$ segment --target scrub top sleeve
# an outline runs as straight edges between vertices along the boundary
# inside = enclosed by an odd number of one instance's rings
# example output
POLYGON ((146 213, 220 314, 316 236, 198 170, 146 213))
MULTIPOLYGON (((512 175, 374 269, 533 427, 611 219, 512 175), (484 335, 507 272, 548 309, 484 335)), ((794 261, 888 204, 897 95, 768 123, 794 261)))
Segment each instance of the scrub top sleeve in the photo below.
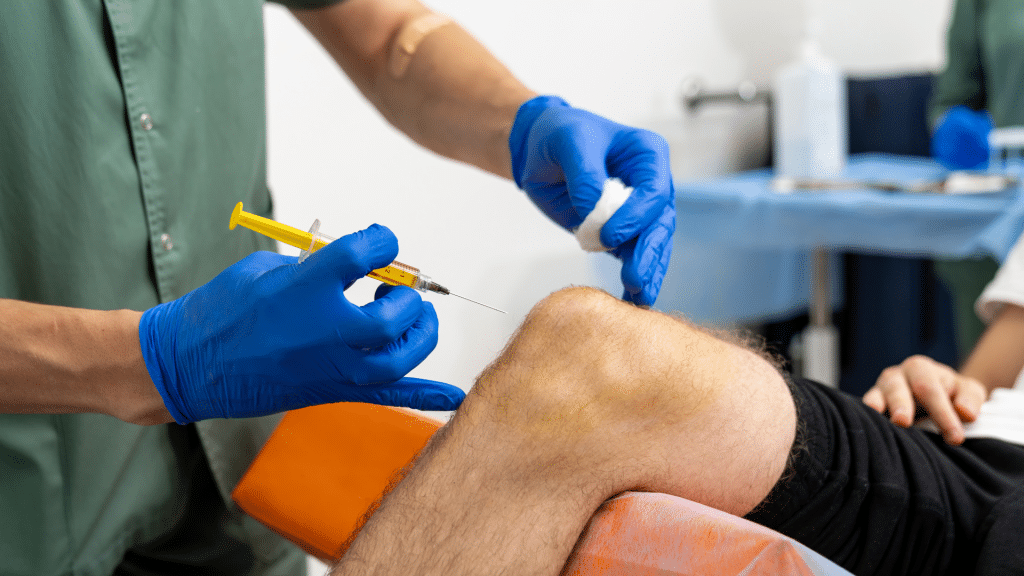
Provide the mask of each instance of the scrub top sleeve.
POLYGON ((979 0, 957 0, 954 6, 947 37, 947 64, 945 69, 937 78, 929 109, 928 120, 930 128, 934 130, 948 109, 957 105, 966 105, 976 110, 986 109, 987 99, 981 49, 980 6, 979 0))

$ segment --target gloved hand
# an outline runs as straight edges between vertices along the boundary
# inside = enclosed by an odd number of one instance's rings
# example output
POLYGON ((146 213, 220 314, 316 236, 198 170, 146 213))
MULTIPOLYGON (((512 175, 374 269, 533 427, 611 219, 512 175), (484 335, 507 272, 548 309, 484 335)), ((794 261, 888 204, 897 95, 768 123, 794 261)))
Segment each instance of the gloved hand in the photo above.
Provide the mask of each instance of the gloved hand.
POLYGON ((155 307, 143 313, 138 332, 147 369, 173 418, 181 424, 209 418, 252 417, 323 403, 351 401, 434 410, 454 410, 464 398, 463 391, 439 382, 402 377, 430 354, 437 342, 438 320, 432 305, 410 288, 381 285, 371 303, 356 307, 345 298, 344 289, 371 270, 390 264, 399 252, 396 238, 386 227, 374 225, 365 230, 337 239, 298 264, 296 258, 268 252, 257 252, 236 263, 208 283, 178 299, 155 307))
POLYGON ((993 128, 993 123, 987 112, 973 110, 967 106, 959 105, 949 109, 933 133, 931 142, 933 157, 948 169, 954 170, 983 168, 988 164, 990 152, 988 137, 993 128))
POLYGON ((655 133, 618 124, 596 115, 570 106, 562 98, 542 95, 523 104, 518 111, 509 139, 513 175, 516 183, 547 216, 571 232, 582 223, 600 199, 605 182, 610 177, 618 178, 634 190, 601 228, 599 241, 624 263, 621 275, 625 290, 623 298, 636 304, 651 305, 656 299, 669 262, 675 225, 674 191, 666 141, 655 133))

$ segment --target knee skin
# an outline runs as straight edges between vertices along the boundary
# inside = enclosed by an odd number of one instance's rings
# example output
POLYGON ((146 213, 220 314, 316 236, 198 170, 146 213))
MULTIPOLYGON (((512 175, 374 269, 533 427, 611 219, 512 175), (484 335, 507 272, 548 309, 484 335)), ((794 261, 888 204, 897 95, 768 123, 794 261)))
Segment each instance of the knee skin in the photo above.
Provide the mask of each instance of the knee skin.
POLYGON ((650 353, 656 344, 646 339, 652 332, 647 325, 651 319, 636 314, 651 314, 624 303, 599 290, 587 288, 569 288, 555 293, 536 305, 500 356, 481 375, 473 392, 497 410, 493 418, 514 420, 534 431, 562 425, 571 429, 559 431, 585 434, 606 419, 605 409, 622 410, 625 404, 636 403, 663 390, 662 382, 667 374, 666 358, 650 353))
POLYGON ((792 402, 777 370, 750 351, 717 339, 677 319, 655 311, 642 310, 593 288, 568 288, 551 295, 536 306, 498 359, 484 371, 457 417, 479 431, 489 428, 506 447, 518 446, 517 467, 534 465, 545 474, 592 478, 607 495, 630 489, 660 491, 693 499, 736 513, 744 513, 758 504, 781 474, 796 425, 792 402), (736 457, 723 463, 724 452, 736 457))

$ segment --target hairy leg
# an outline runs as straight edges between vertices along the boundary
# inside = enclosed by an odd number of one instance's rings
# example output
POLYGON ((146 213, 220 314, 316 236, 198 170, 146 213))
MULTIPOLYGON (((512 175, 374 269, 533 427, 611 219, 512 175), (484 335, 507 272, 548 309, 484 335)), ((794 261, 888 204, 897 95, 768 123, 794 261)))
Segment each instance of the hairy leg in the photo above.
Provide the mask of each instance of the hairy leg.
POLYGON ((739 515, 749 512, 767 495, 784 470, 795 432, 795 410, 785 382, 773 366, 755 353, 712 336, 673 317, 628 305, 596 289, 572 288, 555 293, 537 305, 497 360, 482 374, 457 415, 432 440, 406 478, 388 496, 336 568, 333 574, 558 575, 591 514, 609 497, 626 490, 662 492, 687 498, 739 515))

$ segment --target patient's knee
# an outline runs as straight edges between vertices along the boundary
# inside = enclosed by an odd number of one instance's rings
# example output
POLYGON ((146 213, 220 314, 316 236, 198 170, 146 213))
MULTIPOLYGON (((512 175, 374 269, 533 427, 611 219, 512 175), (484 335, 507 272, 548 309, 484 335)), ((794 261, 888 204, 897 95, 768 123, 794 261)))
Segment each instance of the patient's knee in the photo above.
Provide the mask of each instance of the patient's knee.
POLYGON ((631 325, 636 320, 631 317, 632 307, 597 289, 576 287, 559 290, 535 305, 504 350, 488 369, 482 378, 501 376, 499 384, 513 385, 519 387, 542 381, 547 384, 563 384, 572 388, 600 386, 603 382, 618 375, 619 370, 615 366, 620 360, 619 342, 636 328, 631 325))
POLYGON ((795 430, 795 409, 784 380, 774 366, 746 347, 721 340, 690 324, 660 312, 638 308, 594 289, 572 288, 553 293, 533 309, 501 355, 483 372, 449 429, 459 445, 481 449, 491 460, 498 459, 519 478, 549 479, 547 486, 565 485, 602 499, 619 491, 635 489, 664 492, 689 498, 735 513, 745 513, 762 500, 783 471, 795 430), (699 471, 706 464, 714 473, 699 471))
POLYGON ((494 367, 503 368, 512 366, 538 370, 549 377, 579 376, 580 370, 614 360, 611 353, 616 341, 633 329, 628 318, 636 310, 603 291, 591 288, 575 287, 557 291, 535 305, 496 362, 494 367))
POLYGON ((491 406, 496 417, 513 419, 521 431, 547 433, 558 428, 559 433, 586 434, 595 429, 627 420, 632 426, 645 419, 667 425, 666 410, 677 416, 699 409, 709 391, 688 379, 687 362, 694 362, 692 341, 709 337, 676 319, 623 302, 602 291, 590 288, 568 288, 553 294, 536 305, 501 355, 480 377, 472 393, 491 406))

